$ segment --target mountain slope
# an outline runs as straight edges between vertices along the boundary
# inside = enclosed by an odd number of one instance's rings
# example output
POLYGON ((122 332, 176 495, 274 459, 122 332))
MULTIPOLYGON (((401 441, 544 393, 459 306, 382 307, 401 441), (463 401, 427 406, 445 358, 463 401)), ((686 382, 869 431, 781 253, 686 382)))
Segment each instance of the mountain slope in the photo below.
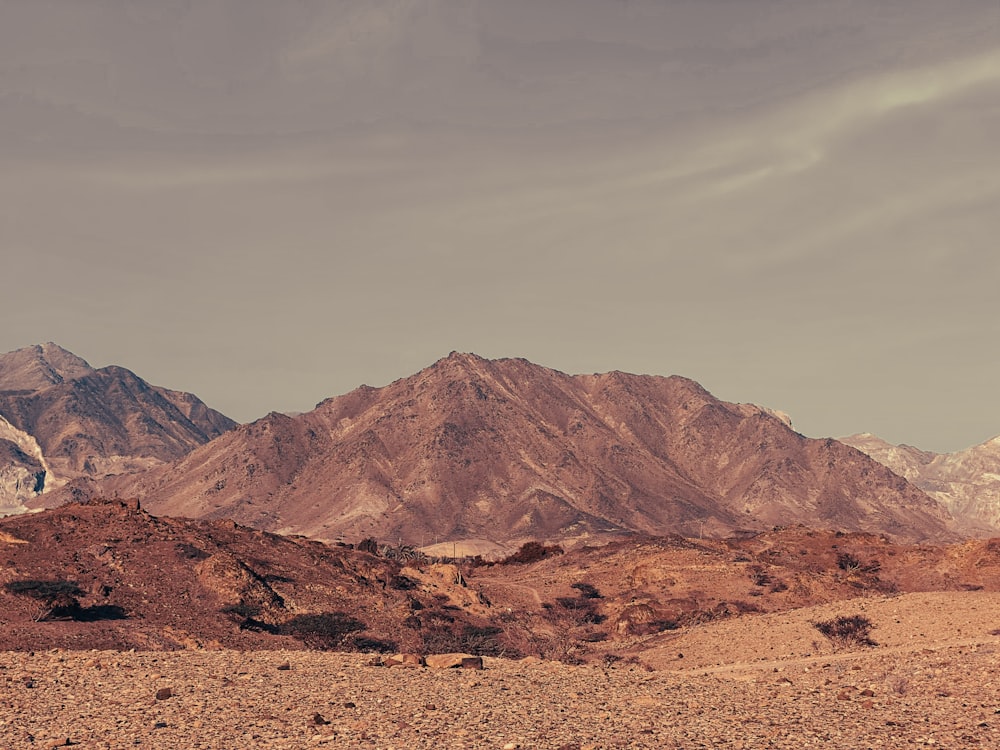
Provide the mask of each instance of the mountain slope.
POLYGON ((28 347, 0 356, 0 474, 9 478, 0 484, 0 506, 13 507, 40 492, 81 476, 95 477, 146 469, 178 458, 236 425, 232 420, 211 409, 193 395, 152 386, 128 370, 117 366, 94 369, 80 358, 52 343, 28 347))
POLYGON ((103 494, 141 497, 144 506, 159 514, 233 518, 250 526, 329 539, 374 537, 416 544, 479 538, 507 542, 628 532, 722 535, 734 530, 800 522, 831 528, 885 532, 909 539, 946 536, 946 516, 931 499, 858 451, 834 441, 805 439, 767 409, 721 402, 691 380, 619 373, 571 376, 516 359, 492 361, 455 353, 416 374, 378 389, 365 386, 319 404, 314 411, 293 418, 275 413, 225 434, 168 467, 88 488, 77 488, 77 496, 103 494))
POLYGON ((938 454, 919 450, 910 446, 896 446, 868 433, 841 438, 841 442, 852 445, 907 479, 945 506, 952 514, 971 530, 985 526, 994 531, 1000 527, 1000 436, 966 450, 948 454, 938 454))

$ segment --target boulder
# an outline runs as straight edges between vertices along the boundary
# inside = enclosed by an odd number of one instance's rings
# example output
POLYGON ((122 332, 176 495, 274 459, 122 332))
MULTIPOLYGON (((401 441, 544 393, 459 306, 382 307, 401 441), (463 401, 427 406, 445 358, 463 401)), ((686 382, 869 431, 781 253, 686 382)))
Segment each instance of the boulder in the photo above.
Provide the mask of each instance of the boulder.
POLYGON ((429 655, 424 658, 427 666, 437 669, 457 668, 474 669, 483 669, 483 663, 481 657, 463 653, 450 653, 446 654, 441 654, 429 655))

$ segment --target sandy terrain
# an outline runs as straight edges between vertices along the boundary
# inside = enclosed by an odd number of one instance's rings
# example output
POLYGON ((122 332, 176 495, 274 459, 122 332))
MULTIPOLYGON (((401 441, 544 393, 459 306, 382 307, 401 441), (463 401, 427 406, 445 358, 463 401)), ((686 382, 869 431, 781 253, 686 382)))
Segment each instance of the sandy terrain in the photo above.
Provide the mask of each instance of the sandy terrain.
POLYGON ((999 636, 1000 594, 964 592, 860 600, 777 614, 732 619, 665 634, 637 656, 656 671, 625 658, 612 664, 575 667, 553 662, 486 660, 485 671, 375 667, 366 655, 305 652, 186 651, 170 653, 69 652, 0 653, 0 748, 54 747, 69 741, 85 748, 153 747, 158 748, 297 748, 324 745, 341 748, 798 748, 1000 747, 999 636), (842 614, 865 614, 875 625, 871 635, 879 646, 836 650, 809 623, 842 614))

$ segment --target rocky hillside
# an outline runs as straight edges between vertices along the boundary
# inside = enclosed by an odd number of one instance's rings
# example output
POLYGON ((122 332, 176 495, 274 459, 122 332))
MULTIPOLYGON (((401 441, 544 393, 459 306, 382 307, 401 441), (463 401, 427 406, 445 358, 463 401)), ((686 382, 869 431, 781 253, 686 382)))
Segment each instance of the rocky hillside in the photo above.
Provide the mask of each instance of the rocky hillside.
POLYGON ((756 406, 721 402, 691 380, 613 373, 571 376, 518 359, 488 360, 457 352, 414 375, 381 388, 364 387, 319 404, 314 411, 293 418, 276 414, 235 429, 167 467, 91 487, 76 487, 76 494, 135 496, 156 513, 195 517, 229 517, 258 528, 334 540, 370 537, 419 545, 474 539, 513 543, 528 539, 565 539, 638 532, 720 536, 736 530, 800 522, 826 528, 883 532, 908 540, 946 537, 947 516, 931 499, 867 456, 834 440, 810 440, 796 433, 778 415, 756 406))
POLYGON ((235 426, 235 422, 213 410, 192 395, 148 384, 129 370, 115 366, 94 369, 81 358, 49 342, 0 355, 0 510, 12 511, 39 494, 79 477, 99 477, 142 470, 176 459, 235 426))
POLYGON ((277 536, 237 526, 232 521, 196 521, 152 517, 132 503, 110 501, 65 506, 37 514, 21 514, 0 520, 0 624, 6 649, 81 648, 159 650, 190 648, 390 650, 440 644, 482 622, 471 612, 483 606, 457 583, 454 566, 434 565, 400 578, 401 563, 344 547, 329 547, 305 539, 277 536), (403 626, 418 611, 425 627, 403 626), (446 611, 435 595, 451 605, 446 611))
POLYGON ((852 445, 907 479, 946 507, 965 529, 974 532, 996 533, 1000 526, 1000 436, 966 450, 947 454, 938 454, 903 445, 893 445, 869 433, 864 433, 842 438, 841 442, 852 445))
POLYGON ((431 559, 404 545, 332 545, 248 529, 227 520, 199 521, 152 516, 131 502, 98 501, 0 519, 0 621, 6 649, 40 650, 53 648, 169 650, 179 648, 295 649, 302 648, 375 651, 468 652, 483 656, 531 654, 564 661, 599 661, 624 647, 645 651, 679 628, 888 594, 936 591, 994 592, 1000 589, 1000 543, 996 540, 971 540, 947 546, 902 545, 875 534, 828 532, 794 527, 718 540, 644 537, 568 550, 531 543, 503 562, 431 559))

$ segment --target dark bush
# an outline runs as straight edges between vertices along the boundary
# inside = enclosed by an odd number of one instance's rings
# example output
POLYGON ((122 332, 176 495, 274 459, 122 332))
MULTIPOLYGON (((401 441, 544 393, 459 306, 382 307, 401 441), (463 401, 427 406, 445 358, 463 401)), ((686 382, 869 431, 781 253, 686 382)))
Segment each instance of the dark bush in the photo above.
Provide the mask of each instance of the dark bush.
POLYGON ((406 576, 402 575, 394 575, 389 581, 389 587, 396 590, 407 591, 417 588, 417 582, 406 576))
POLYGON ((754 585, 762 587, 772 583, 772 579, 768 572, 761 567, 757 566, 750 569, 750 576, 754 585))
POLYGON ((379 551, 379 545, 376 539, 369 537, 358 543, 356 549, 366 552, 373 555, 378 555, 379 551))
POLYGON ((344 613, 343 612, 324 613, 297 615, 281 625, 278 631, 283 635, 290 635, 298 639, 310 648, 321 650, 331 650, 343 647, 348 636, 352 633, 366 629, 366 624, 344 613))
MULTIPOLYGON (((70 620, 80 622, 89 622, 128 619, 124 609, 117 605, 104 604, 87 607, 81 607, 78 598, 86 593, 74 582, 62 580, 21 580, 6 583, 4 587, 10 593, 28 597, 40 602, 43 606, 34 619, 39 620, 70 620)), ((110 592, 110 587, 102 587, 106 592, 110 592)))
POLYGON ((526 564, 536 562, 558 554, 564 554, 562 547, 558 545, 547 546, 535 541, 531 541, 523 544, 517 552, 500 561, 499 564, 526 564))
POLYGON ((9 593, 33 599, 40 602, 41 606, 34 618, 37 621, 52 619, 76 619, 76 615, 82 610, 77 597, 83 596, 84 592, 75 582, 63 580, 38 580, 28 579, 7 582, 4 587, 9 593))
POLYGON ((597 589, 592 585, 588 583, 579 582, 571 584, 571 588, 577 589, 580 593, 579 596, 588 599, 596 599, 603 598, 597 589))
POLYGON ((19 580, 6 583, 4 587, 10 593, 27 596, 42 601, 54 601, 65 598, 75 598, 83 595, 84 593, 75 582, 62 580, 19 580))
POLYGON ((392 653, 398 651, 398 646, 395 642, 360 636, 356 636, 349 640, 352 650, 368 653, 392 653))
POLYGON ((840 616, 832 620, 814 623, 815 627, 837 647, 862 646, 872 647, 878 645, 869 635, 873 625, 868 618, 862 615, 853 615, 851 616, 840 616))

